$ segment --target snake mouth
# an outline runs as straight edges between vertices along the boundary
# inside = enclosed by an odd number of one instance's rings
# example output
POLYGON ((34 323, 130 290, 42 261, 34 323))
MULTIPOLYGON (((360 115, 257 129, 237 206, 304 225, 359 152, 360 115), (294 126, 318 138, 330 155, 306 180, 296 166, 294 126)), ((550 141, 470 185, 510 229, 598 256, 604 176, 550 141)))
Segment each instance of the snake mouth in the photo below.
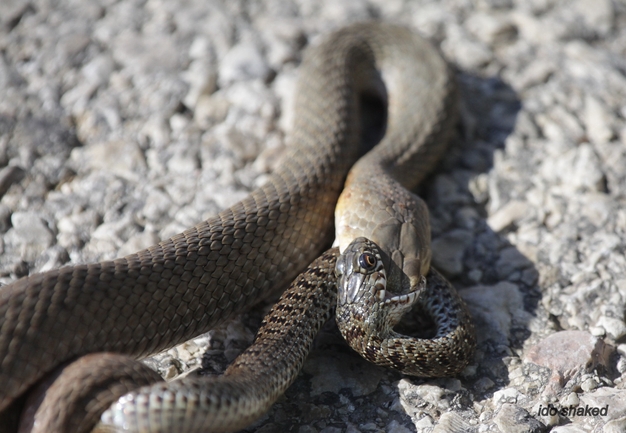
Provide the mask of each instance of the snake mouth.
POLYGON ((377 294, 378 298, 380 302, 386 305, 390 304, 394 304, 399 306, 404 305, 410 305, 414 303, 417 299, 420 292, 419 289, 406 294, 397 295, 393 295, 389 293, 384 289, 380 289, 377 294))
POLYGON ((386 290, 386 282, 381 281, 375 285, 376 292, 378 299, 381 303, 386 305, 394 303, 393 304, 400 307, 414 304, 420 294, 426 286, 426 277, 421 276, 418 283, 414 286, 412 286, 410 291, 407 293, 397 295, 390 293, 386 290))

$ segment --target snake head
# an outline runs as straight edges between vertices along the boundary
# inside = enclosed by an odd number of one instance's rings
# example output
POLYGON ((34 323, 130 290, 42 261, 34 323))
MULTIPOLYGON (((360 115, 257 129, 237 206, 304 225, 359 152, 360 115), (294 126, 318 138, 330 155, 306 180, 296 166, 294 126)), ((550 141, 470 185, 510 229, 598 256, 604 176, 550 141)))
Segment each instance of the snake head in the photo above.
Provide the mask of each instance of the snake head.
POLYGON ((417 300, 425 285, 425 280, 422 276, 422 281, 416 286, 408 286, 407 278, 393 261, 381 249, 375 242, 360 236, 350 243, 338 260, 336 266, 336 273, 338 277, 338 309, 347 308, 354 311, 365 320, 377 323, 377 327, 381 327, 389 330, 398 323, 403 314, 410 309, 417 300))

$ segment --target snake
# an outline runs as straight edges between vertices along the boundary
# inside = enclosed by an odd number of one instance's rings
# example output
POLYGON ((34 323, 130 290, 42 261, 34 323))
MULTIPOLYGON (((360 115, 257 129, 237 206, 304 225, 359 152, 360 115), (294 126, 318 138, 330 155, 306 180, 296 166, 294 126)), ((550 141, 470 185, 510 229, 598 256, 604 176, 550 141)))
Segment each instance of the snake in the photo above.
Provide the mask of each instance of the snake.
POLYGON ((97 414, 77 416, 53 404, 55 415, 34 416, 33 431, 89 431, 100 432, 129 431, 226 432, 239 430, 265 412, 296 377, 319 328, 332 314, 336 306, 340 331, 363 356, 413 375, 440 376, 459 373, 471 359, 475 342, 470 317, 453 287, 431 267, 430 234, 426 204, 411 192, 433 169, 455 132, 457 92, 451 68, 429 42, 405 27, 381 22, 357 23, 335 31, 307 50, 301 63, 294 101, 294 120, 282 161, 265 182, 241 201, 193 227, 158 244, 122 258, 96 263, 71 265, 25 277, 0 288, 0 413, 14 411, 34 388, 45 386, 43 394, 73 395, 86 388, 85 381, 93 380, 109 390, 116 387, 115 396, 80 404, 98 408, 97 414), (190 377, 164 384, 133 361, 191 339, 287 288, 264 321, 253 345, 241 354, 221 377, 190 377), (440 329, 433 339, 403 337, 392 330, 402 314, 415 302, 423 304, 440 329), (364 137, 373 120, 362 107, 373 100, 385 106, 384 136, 374 148, 364 137), (380 335, 370 324, 340 323, 344 320, 387 320, 380 335), (136 390, 126 386, 135 374, 144 375, 136 390), (52 425, 59 412, 68 412, 63 424, 52 425), (412 360, 399 359, 403 347, 412 360), (337 237, 338 245, 322 254, 337 237), (354 304, 363 299, 365 307, 354 304))

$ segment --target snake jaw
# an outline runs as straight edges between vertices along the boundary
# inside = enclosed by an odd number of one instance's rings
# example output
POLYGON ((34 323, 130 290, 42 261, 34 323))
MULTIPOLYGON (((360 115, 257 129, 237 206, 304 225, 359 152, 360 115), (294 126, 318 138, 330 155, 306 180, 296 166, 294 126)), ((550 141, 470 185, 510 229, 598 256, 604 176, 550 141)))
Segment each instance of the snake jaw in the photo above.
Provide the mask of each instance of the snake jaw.
POLYGON ((378 291, 378 297, 381 302, 386 305, 394 304, 399 305, 408 305, 412 306, 417 300, 419 296, 422 292, 426 286, 426 281, 425 277, 421 276, 418 283, 412 285, 412 290, 408 293, 396 295, 391 294, 386 291, 385 287, 380 288, 378 291))
POLYGON ((397 325, 405 313, 412 309, 419 298, 420 294, 422 294, 426 285, 426 279, 422 276, 419 282, 413 290, 408 293, 392 296, 387 296, 385 292, 386 299, 381 299, 380 308, 385 310, 389 329, 390 329, 397 325))
POLYGON ((411 305, 417 300, 418 296, 418 292, 416 291, 406 294, 388 297, 386 292, 387 291, 383 290, 379 292, 379 298, 383 303, 385 305, 411 305))

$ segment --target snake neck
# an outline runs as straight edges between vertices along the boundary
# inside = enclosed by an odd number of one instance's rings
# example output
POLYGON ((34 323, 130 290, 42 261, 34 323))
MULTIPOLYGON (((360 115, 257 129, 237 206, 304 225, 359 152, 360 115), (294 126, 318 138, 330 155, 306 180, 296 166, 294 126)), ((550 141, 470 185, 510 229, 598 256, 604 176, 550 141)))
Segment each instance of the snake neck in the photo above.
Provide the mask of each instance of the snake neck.
POLYGON ((353 240, 359 237, 364 237, 374 242, 387 254, 409 282, 409 288, 397 289, 401 291, 407 291, 415 288, 429 269, 431 260, 429 215, 427 207, 423 200, 406 189, 378 164, 359 161, 350 173, 344 189, 339 198, 335 211, 335 222, 336 238, 342 253, 353 240))

